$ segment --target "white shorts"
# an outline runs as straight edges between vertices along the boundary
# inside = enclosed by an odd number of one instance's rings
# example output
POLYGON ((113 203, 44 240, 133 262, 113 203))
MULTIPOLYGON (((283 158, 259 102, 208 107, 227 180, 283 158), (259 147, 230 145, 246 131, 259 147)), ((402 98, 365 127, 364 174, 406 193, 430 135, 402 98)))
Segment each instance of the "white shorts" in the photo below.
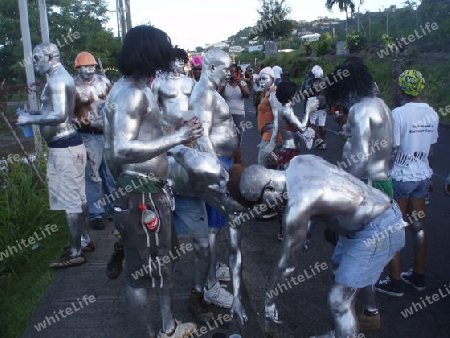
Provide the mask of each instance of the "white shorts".
POLYGON ((86 150, 84 144, 66 148, 49 148, 49 154, 47 166, 47 178, 49 190, 49 194, 50 210, 64 210, 68 213, 82 213, 82 204, 86 204, 85 182, 86 150))
POLYGON ((325 126, 327 113, 325 110, 319 110, 310 113, 310 119, 309 119, 311 124, 319 126, 325 126), (317 124, 316 122, 317 120, 317 124))

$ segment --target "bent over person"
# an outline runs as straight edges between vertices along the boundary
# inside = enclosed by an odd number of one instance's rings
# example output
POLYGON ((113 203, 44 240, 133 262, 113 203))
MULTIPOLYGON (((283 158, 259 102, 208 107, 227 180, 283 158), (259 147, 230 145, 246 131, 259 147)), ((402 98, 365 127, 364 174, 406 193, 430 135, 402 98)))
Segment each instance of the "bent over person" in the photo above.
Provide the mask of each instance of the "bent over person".
MULTIPOLYGON (((335 281, 329 294, 328 300, 335 323, 335 331, 320 337, 353 337, 359 327, 354 307, 354 300, 360 290, 376 283, 385 265, 404 244, 404 223, 399 206, 384 193, 367 185, 359 179, 319 157, 312 155, 299 155, 291 160, 288 168, 284 171, 274 170, 255 165, 251 166, 244 171, 240 179, 230 178, 230 182, 239 182, 239 191, 246 200, 254 202, 257 207, 275 201, 280 201, 280 196, 287 198, 283 218, 284 239, 280 256, 269 289, 275 289, 278 283, 283 283, 293 274, 297 260, 296 254, 300 251, 306 240, 309 220, 319 217, 346 238, 342 243, 343 250, 333 255, 333 261, 340 264, 335 274, 335 281), (367 240, 374 243, 366 246, 367 240), (387 236, 377 236, 381 232, 387 236)), ((281 323, 275 301, 267 292, 265 304, 265 316, 276 323, 281 323)))
POLYGON ((19 115, 17 123, 22 126, 29 124, 36 124, 40 125, 41 136, 46 140, 49 150, 47 168, 47 176, 49 192, 50 210, 65 210, 67 222, 69 229, 70 243, 65 254, 61 256, 59 260, 49 265, 53 268, 64 268, 84 264, 86 260, 81 249, 81 236, 83 231, 83 236, 87 243, 91 242, 88 233, 88 209, 85 192, 85 179, 86 151, 81 136, 77 133, 72 125, 72 121, 75 104, 75 89, 74 80, 60 62, 60 53, 56 45, 51 43, 44 43, 35 47, 33 51, 33 61, 36 71, 40 74, 48 74, 48 79, 41 96, 42 105, 40 110, 30 110, 19 115))
MULTIPOLYGON (((115 201, 114 224, 122 237, 126 260, 126 296, 130 309, 132 318, 140 322, 141 326, 146 328, 145 336, 155 337, 155 332, 150 321, 152 315, 148 312, 156 307, 149 304, 147 289, 152 288, 157 290, 162 320, 162 329, 157 338, 174 337, 180 338, 195 331, 195 325, 191 323, 181 323, 173 318, 172 305, 173 261, 166 262, 166 257, 170 257, 177 244, 172 221, 173 196, 167 185, 168 162, 166 152, 175 145, 188 143, 201 136, 202 126, 193 118, 171 134, 164 135, 163 126, 159 109, 151 91, 147 84, 150 77, 155 75, 157 70, 170 71, 173 52, 170 39, 165 32, 151 26, 142 25, 132 28, 126 35, 118 60, 118 67, 123 76, 114 86, 107 98, 105 126, 105 150, 110 168, 117 181, 118 189, 128 192, 115 201), (141 272, 138 277, 136 272, 141 272)), ((134 333, 141 338, 143 334, 134 333)))

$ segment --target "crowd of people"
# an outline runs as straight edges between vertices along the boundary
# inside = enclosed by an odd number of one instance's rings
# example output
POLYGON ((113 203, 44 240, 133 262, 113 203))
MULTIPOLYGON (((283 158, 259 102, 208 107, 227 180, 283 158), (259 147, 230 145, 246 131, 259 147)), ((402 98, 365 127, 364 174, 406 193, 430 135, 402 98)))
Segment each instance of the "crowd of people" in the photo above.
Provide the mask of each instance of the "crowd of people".
MULTIPOLYGON (((239 226, 228 226, 230 220, 252 207, 267 210, 261 217, 277 217, 280 223, 281 253, 271 281, 272 288, 293 274, 299 249, 307 250, 311 227, 318 218, 329 223, 328 236, 336 247, 331 259, 335 265, 335 281, 329 293, 329 304, 336 328, 320 337, 352 337, 356 332, 380 329, 380 317, 374 291, 402 297, 404 282, 423 292, 425 288, 426 229, 423 217, 407 223, 402 218, 414 210, 424 215, 426 194, 430 186, 432 145, 437 142, 438 114, 419 98, 426 82, 418 70, 406 70, 397 76, 405 104, 391 111, 380 96, 372 75, 360 59, 349 59, 325 76, 319 64, 312 67, 300 89, 279 66, 247 68, 243 76, 226 52, 216 48, 190 60, 185 50, 173 46, 166 33, 152 26, 140 25, 128 31, 118 58, 118 68, 124 77, 113 84, 104 76, 95 72, 96 58, 86 50, 78 54, 74 62, 78 75, 74 79, 61 64, 58 47, 50 42, 39 45, 32 51, 36 71, 49 76, 41 97, 42 109, 21 114, 16 121, 18 125, 38 124, 49 148, 47 173, 49 190, 50 209, 66 211, 70 243, 58 260, 49 265, 53 268, 73 267, 86 263, 85 253, 96 251, 88 230, 104 230, 103 217, 113 220, 118 240, 106 269, 107 278, 116 279, 121 273, 125 258, 126 295, 130 315, 141 324, 133 327, 137 336, 184 337, 196 331, 196 324, 175 320, 172 309, 173 261, 161 261, 179 248, 178 236, 188 235, 194 247, 194 278, 187 306, 197 322, 206 323, 215 317, 210 304, 229 309, 243 325, 248 319, 241 301, 242 263, 239 226), (314 155, 301 155, 302 147, 326 150, 326 120, 333 110, 343 112, 336 118, 346 139, 341 165, 336 166, 314 155), (241 149, 244 129, 239 127, 246 121, 244 102, 251 94, 260 136, 257 165, 245 167, 241 149), (414 268, 401 272, 400 252, 405 243, 404 229, 407 225, 414 241, 414 268), (226 226, 230 237, 229 266, 218 261, 217 235, 226 226), (157 291, 163 328, 156 329, 147 314, 150 308, 149 287, 157 291), (294 114, 293 105, 303 101, 304 116, 301 120, 294 114), (104 195, 112 196, 118 190, 127 192, 105 204, 99 203, 104 195), (233 293, 226 291, 219 282, 233 280, 233 293), (368 245, 364 242, 380 232, 389 234, 368 245), (379 277, 388 264, 391 271, 385 279, 379 277), (142 277, 134 274, 144 266, 148 267, 142 277), (279 200, 275 208, 262 207, 279 200), (191 77, 184 74, 188 64, 191 77), (394 225, 398 231, 385 232, 394 225)), ((276 323, 281 321, 274 298, 265 298, 265 316, 276 323)))

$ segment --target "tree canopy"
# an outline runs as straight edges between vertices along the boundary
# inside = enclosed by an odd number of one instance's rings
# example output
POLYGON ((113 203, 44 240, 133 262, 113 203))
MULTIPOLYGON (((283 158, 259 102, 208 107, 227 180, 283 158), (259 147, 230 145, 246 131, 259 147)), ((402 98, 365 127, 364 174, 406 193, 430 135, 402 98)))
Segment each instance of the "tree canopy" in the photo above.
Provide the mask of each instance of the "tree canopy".
MULTIPOLYGON (((114 36, 112 32, 103 27, 108 22, 107 11, 107 6, 104 0, 47 0, 47 10, 50 38, 50 42, 55 43, 60 50, 62 61, 68 70, 73 73, 73 63, 77 54, 82 51, 87 51, 93 54, 96 58, 100 57, 105 68, 113 67, 121 45, 120 39, 114 36)), ((24 64, 32 61, 30 55, 24 57, 21 36, 18 1, 0 0, 1 11, 0 16, 0 62, 2 66, 0 70, 0 80, 4 79, 8 82, 16 82, 21 83, 25 82, 24 64)), ((31 39, 33 47, 41 42, 38 1, 28 1, 28 10, 31 39)))
POLYGON ((293 27, 292 21, 285 18, 291 13, 291 8, 285 5, 285 0, 260 0, 261 6, 257 11, 261 18, 257 22, 256 26, 250 29, 249 38, 260 37, 264 38, 264 40, 272 40, 283 37, 289 36, 293 27))

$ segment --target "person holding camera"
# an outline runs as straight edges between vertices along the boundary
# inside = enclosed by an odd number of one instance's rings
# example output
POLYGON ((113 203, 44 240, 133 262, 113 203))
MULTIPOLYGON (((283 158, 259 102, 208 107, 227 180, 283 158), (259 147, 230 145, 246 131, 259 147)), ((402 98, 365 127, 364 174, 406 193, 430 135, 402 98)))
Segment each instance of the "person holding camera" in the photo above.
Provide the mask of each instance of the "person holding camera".
POLYGON ((248 87, 245 81, 240 80, 238 77, 238 67, 236 64, 232 64, 229 68, 229 77, 226 78, 226 83, 222 85, 219 91, 220 95, 224 98, 229 107, 229 110, 234 122, 238 139, 238 148, 235 157, 234 163, 238 163, 242 162, 241 157, 241 146, 243 134, 245 127, 242 127, 245 121, 244 98, 249 98, 250 95, 248 87))

